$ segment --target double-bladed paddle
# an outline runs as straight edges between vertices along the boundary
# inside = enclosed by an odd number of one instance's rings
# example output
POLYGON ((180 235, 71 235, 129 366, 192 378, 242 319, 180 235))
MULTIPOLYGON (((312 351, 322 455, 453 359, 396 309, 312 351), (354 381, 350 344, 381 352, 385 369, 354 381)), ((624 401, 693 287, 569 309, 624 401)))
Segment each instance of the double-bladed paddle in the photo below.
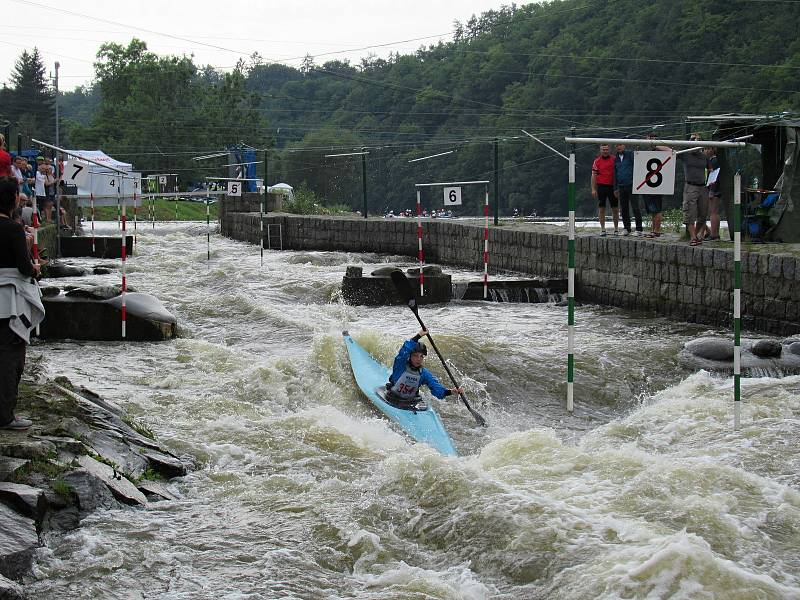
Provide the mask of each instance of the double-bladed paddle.
MULTIPOLYGON (((391 272, 391 278, 399 294, 406 302, 408 307, 411 309, 423 330, 428 331, 418 312, 417 301, 413 288, 403 272, 399 270, 391 272)), ((443 358, 430 334, 428 334, 428 338, 432 347, 437 355, 456 389, 460 387, 443 358)), ((486 426, 485 419, 476 411, 471 407, 463 393, 459 393, 461 400, 480 426, 486 426)))

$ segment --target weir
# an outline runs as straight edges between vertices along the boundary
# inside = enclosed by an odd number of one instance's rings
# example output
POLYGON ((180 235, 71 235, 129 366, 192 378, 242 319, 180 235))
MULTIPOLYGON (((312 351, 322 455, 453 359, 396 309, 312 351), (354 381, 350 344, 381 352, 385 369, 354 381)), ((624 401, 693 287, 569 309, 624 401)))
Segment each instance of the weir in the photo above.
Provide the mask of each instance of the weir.
MULTIPOLYGON (((733 250, 729 247, 690 246, 679 240, 652 240, 631 237, 601 238, 589 233, 579 232, 575 241, 575 298, 581 302, 612 306, 659 315, 681 321, 728 327, 733 323, 733 250)), ((264 216, 264 224, 282 224, 284 248, 294 250, 320 250, 354 252, 373 252, 414 257, 417 252, 416 225, 413 221, 274 214, 264 216)), ((800 333, 800 258, 787 252, 771 253, 761 248, 756 251, 742 252, 742 325, 745 330, 781 335, 800 333)), ((489 231, 490 272, 549 278, 564 278, 567 274, 567 234, 550 230, 547 226, 526 225, 519 227, 494 227, 489 231)), ((425 228, 426 258, 429 262, 483 271, 483 229, 480 225, 453 221, 430 221, 425 228)), ((220 226, 223 235, 257 245, 261 243, 259 213, 230 211, 227 200, 220 206, 220 226)))

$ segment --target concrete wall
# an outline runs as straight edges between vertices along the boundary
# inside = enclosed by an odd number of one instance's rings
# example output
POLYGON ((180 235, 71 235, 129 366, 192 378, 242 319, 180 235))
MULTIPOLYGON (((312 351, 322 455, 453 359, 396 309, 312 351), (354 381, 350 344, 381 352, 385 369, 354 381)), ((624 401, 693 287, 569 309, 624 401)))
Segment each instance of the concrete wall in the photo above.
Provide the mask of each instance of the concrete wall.
MULTIPOLYGON (((650 312, 684 321, 732 327, 733 250, 691 246, 684 243, 655 242, 641 238, 582 236, 576 240, 576 296, 579 301, 650 312)), ((265 217, 265 224, 282 225, 284 249, 321 250, 386 253, 417 257, 416 222, 409 220, 379 220, 271 214, 265 217)), ((742 253, 742 300, 743 328, 784 336, 800 332, 800 259, 790 254, 742 253)), ((510 272, 546 277, 565 277, 567 270, 567 235, 523 230, 490 228, 489 263, 491 272, 510 272)), ((447 221, 433 221, 424 223, 423 244, 426 262, 458 266, 482 271, 483 227, 447 221)), ((226 211, 223 203, 220 219, 222 235, 259 244, 259 215, 226 211)))

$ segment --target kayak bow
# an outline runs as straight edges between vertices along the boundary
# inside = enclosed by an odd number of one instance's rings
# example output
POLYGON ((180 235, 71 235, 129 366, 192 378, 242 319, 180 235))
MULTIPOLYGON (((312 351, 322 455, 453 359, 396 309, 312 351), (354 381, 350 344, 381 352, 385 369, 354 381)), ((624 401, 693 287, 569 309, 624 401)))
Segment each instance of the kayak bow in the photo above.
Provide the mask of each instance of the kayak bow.
POLYGON ((458 455, 436 411, 430 406, 423 410, 414 410, 397 407, 385 401, 381 395, 390 376, 390 369, 376 360, 344 331, 343 333, 353 373, 357 383, 363 394, 386 416, 398 425, 411 437, 417 441, 428 444, 444 455, 453 456, 458 455))

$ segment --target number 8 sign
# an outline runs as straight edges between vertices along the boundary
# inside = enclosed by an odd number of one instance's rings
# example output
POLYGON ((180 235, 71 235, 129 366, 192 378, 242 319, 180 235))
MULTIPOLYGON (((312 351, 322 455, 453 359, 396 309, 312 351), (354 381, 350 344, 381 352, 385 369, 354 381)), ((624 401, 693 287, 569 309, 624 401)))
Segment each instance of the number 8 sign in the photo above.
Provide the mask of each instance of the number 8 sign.
POLYGON ((242 196, 241 182, 237 181, 229 181, 227 187, 227 196, 242 196))
POLYGON ((633 193, 646 195, 661 194, 670 195, 674 193, 675 173, 675 166, 676 162, 674 153, 670 151, 637 151, 635 154, 633 176, 633 193))

